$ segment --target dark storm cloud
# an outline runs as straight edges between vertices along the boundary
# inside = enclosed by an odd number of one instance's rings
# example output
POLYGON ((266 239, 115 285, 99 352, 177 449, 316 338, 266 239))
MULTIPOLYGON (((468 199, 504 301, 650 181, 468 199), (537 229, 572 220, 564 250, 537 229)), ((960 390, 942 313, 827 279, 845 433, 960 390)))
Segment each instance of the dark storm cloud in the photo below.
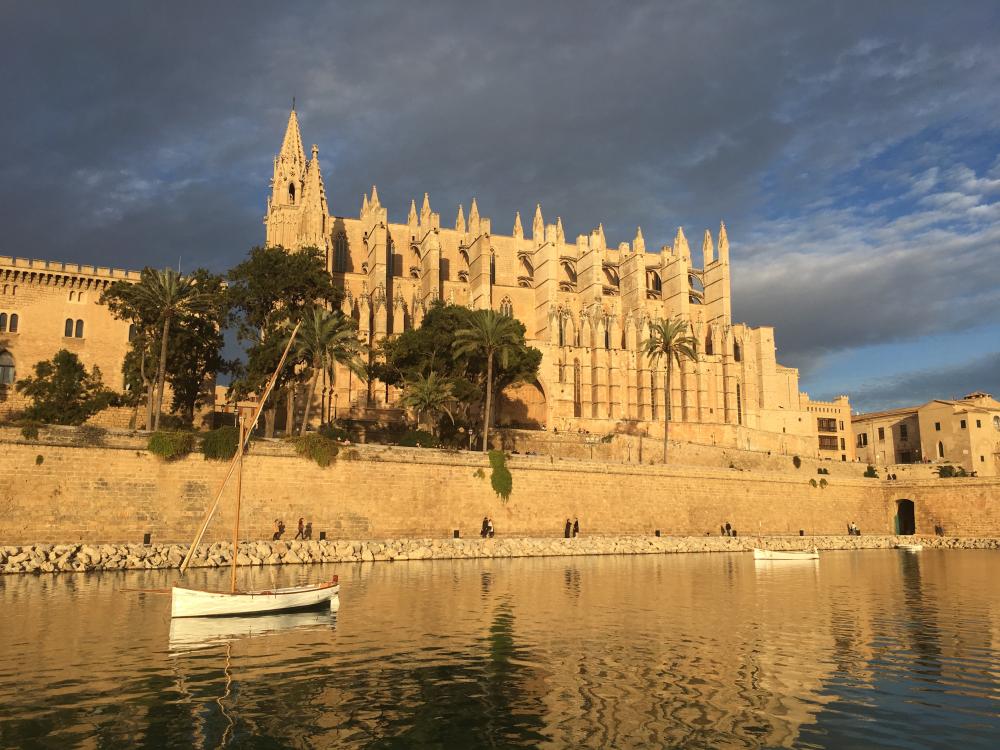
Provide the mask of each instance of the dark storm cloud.
POLYGON ((226 268, 263 237, 261 219, 273 155, 279 145, 291 96, 297 96, 304 141, 319 144, 332 212, 355 215, 363 192, 376 183, 393 220, 403 220, 410 200, 428 191, 446 226, 474 194, 497 232, 509 232, 516 209, 526 220, 539 200, 549 222, 561 214, 569 239, 603 221, 610 243, 629 240, 640 223, 652 248, 670 241, 679 223, 697 248, 701 229, 727 219, 733 244, 736 312, 753 324, 775 324, 783 357, 804 365, 818 353, 997 319, 997 155, 1000 102, 1000 7, 996 3, 868 2, 692 2, 434 3, 16 3, 5 8, 0 40, 5 115, 0 120, 0 199, 6 224, 0 253, 131 266, 182 262, 226 268), (893 148, 914 140, 918 145, 893 160, 893 148), (900 196, 927 186, 906 200, 885 198, 887 185, 900 196))
POLYGON ((995 395, 1000 394, 1000 350, 949 368, 934 370, 922 370, 902 376, 862 385, 851 394, 852 407, 860 411, 918 405, 935 398, 958 399, 972 392, 985 390, 995 395))

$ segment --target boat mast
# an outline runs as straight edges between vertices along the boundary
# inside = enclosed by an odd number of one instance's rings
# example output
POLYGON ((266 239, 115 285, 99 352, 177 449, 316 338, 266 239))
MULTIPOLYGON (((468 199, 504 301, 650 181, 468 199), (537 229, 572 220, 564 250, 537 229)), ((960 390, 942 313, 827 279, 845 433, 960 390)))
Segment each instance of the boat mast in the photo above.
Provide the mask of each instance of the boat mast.
POLYGON ((241 501, 243 462, 243 443, 245 427, 242 411, 238 406, 237 415, 239 433, 236 480, 236 497, 234 521, 232 562, 231 579, 231 592, 236 594, 237 566, 241 501))

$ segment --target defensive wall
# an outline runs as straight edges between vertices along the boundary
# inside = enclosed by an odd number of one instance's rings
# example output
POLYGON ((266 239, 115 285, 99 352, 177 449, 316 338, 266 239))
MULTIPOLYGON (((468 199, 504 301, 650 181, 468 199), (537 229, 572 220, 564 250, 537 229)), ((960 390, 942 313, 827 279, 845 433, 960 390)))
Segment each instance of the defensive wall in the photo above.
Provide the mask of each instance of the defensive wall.
MULTIPOLYGON (((836 476, 823 477, 793 469, 783 473, 672 465, 665 467, 513 455, 507 460, 514 482, 510 500, 503 504, 491 488, 489 463, 483 454, 380 446, 345 446, 334 463, 325 469, 295 454, 293 447, 284 442, 258 441, 245 460, 241 538, 270 539, 275 518, 284 519, 292 536, 299 516, 312 522, 315 538, 325 531, 329 539, 375 539, 421 537, 476 537, 484 515, 492 517, 499 536, 561 537, 566 517, 579 518, 584 535, 718 535, 720 524, 728 522, 741 534, 843 534, 849 520, 869 534, 893 534, 898 500, 913 501, 917 534, 932 534, 939 525, 948 536, 988 536, 1000 533, 1000 481, 993 479, 942 479, 887 482, 881 480, 836 476)), ((227 469, 227 464, 205 460, 199 453, 168 463, 145 451, 145 436, 114 432, 98 438, 102 445, 82 445, 75 431, 43 430, 37 440, 27 440, 14 428, 0 428, 0 544, 136 542, 147 533, 158 543, 188 542, 227 469)), ((233 488, 229 487, 205 541, 221 541, 232 537, 233 488)))

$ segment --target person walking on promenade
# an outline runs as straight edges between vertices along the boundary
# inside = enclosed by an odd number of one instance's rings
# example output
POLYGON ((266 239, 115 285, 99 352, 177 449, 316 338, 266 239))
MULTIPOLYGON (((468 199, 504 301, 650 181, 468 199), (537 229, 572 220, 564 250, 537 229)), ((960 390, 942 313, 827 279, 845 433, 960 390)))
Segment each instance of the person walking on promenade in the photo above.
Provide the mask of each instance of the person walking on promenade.
POLYGON ((304 539, 305 532, 304 525, 304 518, 300 517, 298 520, 297 528, 297 532, 294 539, 304 539))
POLYGON ((493 523, 492 518, 487 518, 488 537, 490 538, 494 537, 495 532, 493 523))
POLYGON ((574 538, 578 536, 580 532, 580 527, 578 518, 574 519, 572 534, 574 538))
POLYGON ((285 525, 282 520, 276 518, 274 523, 275 527, 275 530, 272 537, 272 541, 276 541, 280 539, 285 530, 285 525))
POLYGON ((565 522, 564 535, 565 538, 571 538, 572 530, 572 523, 568 517, 565 522))
POLYGON ((488 517, 484 517, 482 523, 481 530, 480 534, 481 538, 487 538, 489 531, 489 521, 488 517))
POLYGON ((726 522, 724 527, 725 529, 725 535, 728 536, 732 536, 732 531, 731 526, 729 522, 726 522))
POLYGON ((312 540, 312 522, 306 522, 305 529, 303 539, 308 540, 312 540))

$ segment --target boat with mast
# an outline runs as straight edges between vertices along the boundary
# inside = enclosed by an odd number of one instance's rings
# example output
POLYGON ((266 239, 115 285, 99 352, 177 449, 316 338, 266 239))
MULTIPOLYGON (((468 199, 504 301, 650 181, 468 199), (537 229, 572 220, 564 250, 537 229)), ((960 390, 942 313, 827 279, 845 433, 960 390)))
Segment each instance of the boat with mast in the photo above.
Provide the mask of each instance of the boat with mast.
POLYGON ((230 591, 213 591, 183 587, 175 584, 171 590, 171 618, 265 614, 306 609, 325 605, 333 607, 339 603, 339 585, 337 575, 324 582, 283 588, 256 590, 239 590, 237 586, 237 566, 239 550, 239 527, 242 492, 243 457, 251 434, 284 366, 300 325, 296 324, 289 338, 276 369, 271 376, 259 401, 246 409, 237 407, 237 420, 239 431, 236 453, 211 506, 208 510, 180 567, 182 575, 190 567, 200 544, 219 506, 223 494, 230 479, 235 473, 236 483, 230 591))

